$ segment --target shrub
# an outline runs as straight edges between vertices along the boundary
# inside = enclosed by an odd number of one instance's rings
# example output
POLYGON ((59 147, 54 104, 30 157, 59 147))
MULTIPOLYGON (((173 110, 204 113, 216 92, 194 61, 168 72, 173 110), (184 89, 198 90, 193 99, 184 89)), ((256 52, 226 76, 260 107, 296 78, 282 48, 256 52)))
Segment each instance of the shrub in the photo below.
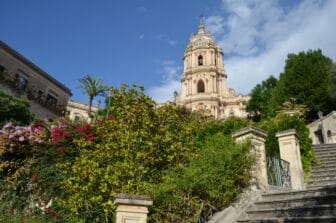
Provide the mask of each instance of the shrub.
POLYGON ((0 105, 1 103, 0 112, 0 128, 5 124, 8 122, 11 122, 17 125, 26 125, 30 123, 33 119, 33 114, 30 112, 29 107, 29 103, 26 99, 18 97, 16 97, 5 92, 1 90, 0 91, 0 105))
POLYGON ((268 133, 265 144, 267 154, 271 156, 279 156, 279 147, 278 140, 276 137, 276 132, 282 131, 290 129, 296 129, 300 139, 300 146, 301 156, 303 167, 305 174, 305 176, 309 176, 311 165, 311 163, 316 162, 316 158, 312 149, 312 141, 309 136, 309 131, 305 123, 305 119, 298 114, 293 115, 289 115, 285 113, 279 113, 276 117, 267 119, 261 122, 256 124, 259 127, 267 131, 268 133))
POLYGON ((148 185, 147 191, 154 199, 154 205, 151 211, 150 222, 204 222, 215 212, 229 205, 242 189, 248 185, 250 178, 250 169, 255 159, 249 155, 250 145, 236 145, 232 140, 230 136, 226 136, 222 133, 218 133, 208 138, 193 160, 187 166, 179 166, 167 171, 161 183, 157 185, 148 185))
POLYGON ((67 192, 67 196, 61 201, 62 205, 67 206, 74 214, 85 215, 86 220, 94 222, 112 221, 114 214, 113 196, 118 193, 144 194, 144 184, 156 183, 161 179, 163 170, 168 169, 178 164, 187 162, 195 149, 192 145, 194 130, 192 118, 183 108, 176 106, 166 106, 159 108, 155 108, 155 103, 142 92, 141 88, 123 86, 119 89, 112 89, 113 97, 108 108, 109 114, 113 117, 99 120, 94 124, 98 140, 89 146, 80 141, 76 141, 76 146, 83 148, 79 156, 72 162, 68 162, 58 166, 66 176, 61 186, 67 192))
POLYGON ((55 197, 62 197, 64 192, 60 190, 60 183, 63 179, 62 173, 56 168, 56 164, 60 164, 74 159, 80 153, 80 148, 75 146, 74 141, 81 140, 91 143, 96 138, 93 134, 93 130, 90 125, 79 126, 61 121, 53 123, 39 121, 26 127, 14 126, 10 123, 5 125, 0 132, 0 177, 1 187, 0 202, 7 204, 7 214, 20 213, 24 216, 36 213, 44 212, 50 215, 56 215, 57 204, 55 204, 55 197))

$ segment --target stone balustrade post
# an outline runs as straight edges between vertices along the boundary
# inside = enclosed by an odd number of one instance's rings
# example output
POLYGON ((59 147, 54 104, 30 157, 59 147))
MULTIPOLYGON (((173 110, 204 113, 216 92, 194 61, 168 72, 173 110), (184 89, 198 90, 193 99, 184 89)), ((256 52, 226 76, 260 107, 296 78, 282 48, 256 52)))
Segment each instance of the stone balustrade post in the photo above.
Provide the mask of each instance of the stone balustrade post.
POLYGON ((304 176, 303 171, 300 151, 299 138, 295 129, 290 129, 285 131, 279 132, 275 135, 278 139, 280 152, 280 158, 290 163, 290 170, 291 184, 293 189, 303 189, 304 187, 304 176))
POLYGON ((147 221, 148 206, 152 206, 153 202, 149 196, 143 195, 118 194, 115 197, 114 204, 118 205, 117 206, 116 213, 116 223, 146 223, 147 221))
POLYGON ((255 178, 253 179, 257 182, 251 182, 254 183, 260 188, 263 190, 268 190, 269 186, 268 185, 267 166, 265 146, 265 140, 267 136, 267 132, 258 128, 254 127, 246 127, 232 134, 232 136, 238 144, 239 143, 248 142, 250 139, 252 147, 251 153, 257 158, 256 163, 253 169, 252 170, 252 176, 255 178))

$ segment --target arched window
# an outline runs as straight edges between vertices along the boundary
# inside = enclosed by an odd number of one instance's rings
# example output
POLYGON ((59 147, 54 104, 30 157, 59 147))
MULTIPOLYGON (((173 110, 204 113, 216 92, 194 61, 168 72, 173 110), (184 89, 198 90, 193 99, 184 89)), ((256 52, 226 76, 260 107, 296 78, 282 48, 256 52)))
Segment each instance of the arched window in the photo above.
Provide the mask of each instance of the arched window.
POLYGON ((205 91, 205 86, 203 80, 199 80, 197 84, 197 92, 200 93, 204 93, 205 91))
POLYGON ((198 57, 198 65, 201 66, 203 65, 203 57, 204 56, 200 55, 198 57))
POLYGON ((79 122, 81 120, 80 116, 76 115, 74 118, 74 120, 75 122, 79 122))
POLYGON ((234 116, 235 114, 234 110, 231 108, 229 114, 230 116, 234 116))
POLYGON ((331 130, 328 130, 327 132, 327 136, 330 137, 332 136, 332 134, 331 130))

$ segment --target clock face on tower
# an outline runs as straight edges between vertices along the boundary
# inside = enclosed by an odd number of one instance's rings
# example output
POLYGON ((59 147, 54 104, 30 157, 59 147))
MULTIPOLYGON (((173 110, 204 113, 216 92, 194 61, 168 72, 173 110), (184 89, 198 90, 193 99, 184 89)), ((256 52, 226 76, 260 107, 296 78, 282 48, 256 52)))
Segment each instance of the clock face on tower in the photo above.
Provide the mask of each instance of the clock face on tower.
POLYGON ((198 48, 199 47, 205 47, 207 45, 206 41, 202 38, 198 38, 195 42, 194 47, 198 48))

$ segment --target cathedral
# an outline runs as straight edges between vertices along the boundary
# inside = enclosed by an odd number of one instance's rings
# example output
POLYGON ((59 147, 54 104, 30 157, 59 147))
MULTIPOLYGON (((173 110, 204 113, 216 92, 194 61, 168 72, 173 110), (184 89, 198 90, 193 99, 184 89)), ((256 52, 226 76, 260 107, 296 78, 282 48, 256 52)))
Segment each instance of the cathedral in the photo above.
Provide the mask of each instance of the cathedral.
POLYGON ((218 119, 224 119, 230 116, 247 117, 248 114, 245 109, 247 101, 251 98, 249 96, 237 94, 233 89, 227 87, 227 74, 224 67, 223 58, 224 53, 221 47, 215 43, 212 35, 210 32, 206 32, 202 19, 199 25, 197 34, 192 34, 190 38, 189 43, 185 51, 183 59, 184 64, 183 75, 181 82, 182 85, 181 92, 175 96, 176 104, 185 106, 187 108, 193 111, 198 110, 202 110, 218 119))

